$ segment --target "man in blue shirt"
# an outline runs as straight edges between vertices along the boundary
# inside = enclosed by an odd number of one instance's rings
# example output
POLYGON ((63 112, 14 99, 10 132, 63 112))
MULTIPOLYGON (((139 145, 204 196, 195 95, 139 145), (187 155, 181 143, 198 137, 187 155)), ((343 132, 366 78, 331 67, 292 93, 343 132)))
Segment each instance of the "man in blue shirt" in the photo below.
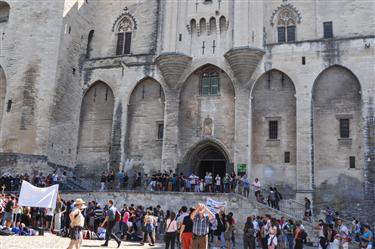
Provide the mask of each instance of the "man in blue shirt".
POLYGON ((121 241, 112 231, 116 223, 116 214, 118 211, 114 205, 112 204, 114 203, 113 200, 108 200, 107 205, 108 205, 108 209, 106 213, 105 219, 102 224, 101 227, 104 227, 105 223, 106 225, 106 238, 105 243, 101 246, 107 246, 111 236, 117 242, 118 246, 117 248, 120 247, 121 241))
POLYGON ((371 230, 369 225, 364 225, 364 232, 362 236, 360 236, 361 240, 361 247, 365 249, 372 249, 373 241, 373 234, 371 230))
POLYGON ((193 237, 192 241, 191 248, 198 249, 207 249, 208 247, 208 241, 209 225, 211 220, 215 219, 215 216, 204 204, 198 203, 194 211, 190 214, 190 217, 193 221, 193 237))

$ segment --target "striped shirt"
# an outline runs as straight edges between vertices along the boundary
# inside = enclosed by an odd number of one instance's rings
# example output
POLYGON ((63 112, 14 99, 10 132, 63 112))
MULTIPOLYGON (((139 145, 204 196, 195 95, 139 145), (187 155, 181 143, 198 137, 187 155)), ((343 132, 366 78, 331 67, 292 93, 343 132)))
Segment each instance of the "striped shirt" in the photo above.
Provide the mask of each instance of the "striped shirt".
POLYGON ((95 219, 99 219, 103 217, 104 213, 102 209, 98 208, 94 210, 94 217, 95 219))

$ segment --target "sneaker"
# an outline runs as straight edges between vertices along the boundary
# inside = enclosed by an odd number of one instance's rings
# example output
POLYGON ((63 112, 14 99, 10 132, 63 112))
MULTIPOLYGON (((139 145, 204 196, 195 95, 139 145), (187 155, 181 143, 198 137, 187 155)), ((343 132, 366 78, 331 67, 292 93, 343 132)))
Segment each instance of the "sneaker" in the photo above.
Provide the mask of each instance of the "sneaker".
POLYGON ((117 249, 118 248, 119 248, 121 244, 121 241, 116 242, 118 243, 117 249))

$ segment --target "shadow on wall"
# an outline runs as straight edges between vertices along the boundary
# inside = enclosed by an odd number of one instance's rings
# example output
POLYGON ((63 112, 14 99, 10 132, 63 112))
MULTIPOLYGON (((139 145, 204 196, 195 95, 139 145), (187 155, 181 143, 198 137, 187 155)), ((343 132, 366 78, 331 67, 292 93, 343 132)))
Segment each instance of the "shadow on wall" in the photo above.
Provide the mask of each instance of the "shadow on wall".
POLYGON ((375 217, 367 211, 375 208, 375 202, 368 203, 364 200, 363 187, 363 182, 353 177, 348 176, 343 174, 340 174, 337 179, 336 183, 334 184, 329 183, 328 180, 324 181, 320 185, 316 187, 314 199, 314 203, 315 213, 318 214, 323 209, 327 206, 331 207, 340 212, 338 213, 345 218, 350 219, 353 217, 356 217, 363 221, 375 223, 375 217), (368 209, 367 207, 371 206, 372 204, 372 208, 368 209))

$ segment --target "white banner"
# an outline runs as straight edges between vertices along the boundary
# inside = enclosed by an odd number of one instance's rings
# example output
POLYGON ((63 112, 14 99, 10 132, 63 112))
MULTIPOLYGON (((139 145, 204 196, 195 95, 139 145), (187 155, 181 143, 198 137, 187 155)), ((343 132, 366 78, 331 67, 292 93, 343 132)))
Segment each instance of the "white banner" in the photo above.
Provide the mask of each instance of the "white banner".
POLYGON ((209 210, 214 213, 214 214, 219 213, 220 209, 222 208, 226 209, 227 205, 227 202, 221 202, 210 199, 207 199, 206 205, 209 210))
POLYGON ((19 205, 24 206, 30 207, 53 208, 53 210, 56 206, 56 202, 58 193, 58 185, 54 185, 50 187, 42 188, 36 187, 26 181, 23 181, 22 184, 19 199, 19 205))

